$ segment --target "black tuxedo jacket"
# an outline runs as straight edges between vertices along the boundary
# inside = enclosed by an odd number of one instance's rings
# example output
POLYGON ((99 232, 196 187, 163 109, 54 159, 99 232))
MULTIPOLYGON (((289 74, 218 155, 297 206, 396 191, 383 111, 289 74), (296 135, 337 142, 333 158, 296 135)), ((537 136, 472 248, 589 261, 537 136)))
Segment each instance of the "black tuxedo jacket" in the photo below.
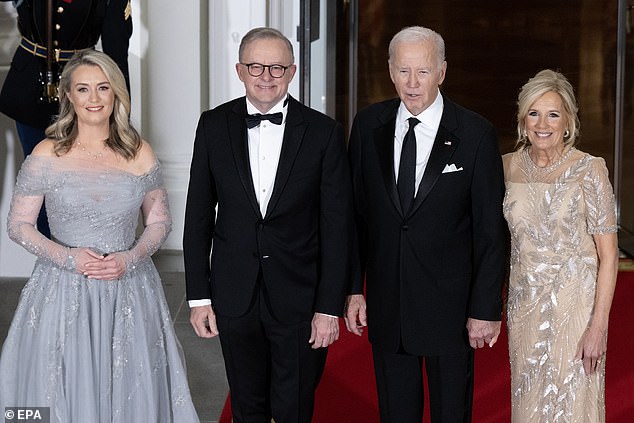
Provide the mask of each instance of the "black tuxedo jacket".
POLYGON ((246 100, 242 97, 203 113, 198 124, 190 173, 183 241, 188 300, 210 298, 216 313, 236 318, 248 310, 256 288, 259 272, 269 298, 272 311, 277 318, 289 323, 310 320, 314 312, 341 316, 350 275, 350 255, 353 232, 351 183, 342 126, 332 119, 289 98, 283 142, 272 194, 265 217, 261 215, 254 191, 249 162, 246 122, 246 100))
POLYGON ((397 352, 401 339, 406 352, 417 355, 436 355, 454 352, 469 344, 465 327, 468 317, 493 321, 501 319, 501 288, 505 272, 506 244, 506 228, 502 213, 504 189, 502 165, 494 127, 482 117, 457 105, 444 97, 444 110, 429 160, 412 207, 406 212, 400 209, 393 162, 395 120, 400 100, 394 99, 373 105, 358 113, 352 128, 349 150, 353 179, 355 210, 359 239, 359 259, 354 273, 352 293, 362 293, 365 275, 366 286, 369 338, 372 343, 388 351, 397 352), (458 171, 447 172, 453 163, 458 171))

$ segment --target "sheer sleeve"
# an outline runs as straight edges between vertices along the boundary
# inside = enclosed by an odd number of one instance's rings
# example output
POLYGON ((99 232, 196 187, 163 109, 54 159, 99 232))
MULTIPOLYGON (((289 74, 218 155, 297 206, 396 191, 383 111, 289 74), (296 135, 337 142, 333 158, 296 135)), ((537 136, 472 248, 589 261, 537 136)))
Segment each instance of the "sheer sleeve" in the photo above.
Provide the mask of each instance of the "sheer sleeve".
POLYGON ((584 178, 583 187, 587 213, 587 225, 589 234, 597 234, 618 232, 616 213, 615 199, 612 186, 609 180, 608 171, 606 167, 605 162, 602 158, 595 158, 589 166, 589 170, 584 178))
POLYGON ((42 259, 48 260, 60 267, 69 270, 75 270, 75 265, 70 248, 59 244, 45 237, 36 229, 35 225, 45 194, 50 175, 50 163, 46 158, 34 156, 28 156, 20 169, 14 191, 7 220, 7 232, 10 239, 24 247, 28 251, 42 259))
POLYGON ((145 194, 141 208, 143 216, 144 228, 143 232, 137 241, 134 247, 129 251, 127 269, 134 269, 137 263, 149 257, 157 251, 164 242, 171 231, 172 227, 172 222, 167 193, 162 183, 160 172, 158 164, 148 177, 149 178, 148 187, 149 191, 145 194))

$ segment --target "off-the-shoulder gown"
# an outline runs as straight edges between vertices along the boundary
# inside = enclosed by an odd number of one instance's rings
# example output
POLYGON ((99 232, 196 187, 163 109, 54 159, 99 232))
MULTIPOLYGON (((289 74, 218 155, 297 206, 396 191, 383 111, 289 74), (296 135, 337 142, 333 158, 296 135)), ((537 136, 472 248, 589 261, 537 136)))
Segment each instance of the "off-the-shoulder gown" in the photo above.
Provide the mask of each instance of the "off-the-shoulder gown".
POLYGON ((38 257, 33 272, 22 292, 0 359, 0 407, 50 407, 51 422, 72 423, 103 422, 199 422, 189 392, 182 351, 175 334, 158 273, 150 257, 165 240, 171 229, 171 217, 158 161, 147 174, 136 175, 104 165, 98 161, 65 157, 28 156, 19 173, 7 221, 9 236, 38 257), (118 280, 94 280, 77 272, 70 247, 88 247, 99 253, 122 254, 127 264, 125 274, 118 280), (51 241, 40 235, 31 223, 34 209, 38 209, 45 196, 52 237, 51 241), (141 210, 144 221, 144 230, 137 239, 136 232, 141 210))

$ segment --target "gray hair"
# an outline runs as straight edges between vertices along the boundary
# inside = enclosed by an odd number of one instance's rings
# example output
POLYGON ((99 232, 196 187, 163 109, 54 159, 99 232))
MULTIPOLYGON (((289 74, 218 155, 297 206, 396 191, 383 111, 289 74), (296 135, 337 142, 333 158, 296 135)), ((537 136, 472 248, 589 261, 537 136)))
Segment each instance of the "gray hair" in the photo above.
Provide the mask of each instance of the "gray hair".
POLYGON ((426 42, 430 42, 434 44, 436 48, 436 52, 439 66, 445 61, 445 44, 441 35, 431 29, 420 26, 411 26, 403 29, 396 34, 394 36, 390 42, 388 52, 389 56, 388 61, 391 63, 392 58, 395 53, 396 48, 399 44, 403 43, 426 42))
POLYGON ((286 45, 291 58, 291 64, 295 62, 293 50, 293 47, 289 39, 279 31, 273 28, 263 27, 258 27, 251 30, 244 35, 239 46, 239 62, 242 62, 244 50, 245 50, 247 45, 256 40, 269 39, 277 39, 284 42, 286 45))

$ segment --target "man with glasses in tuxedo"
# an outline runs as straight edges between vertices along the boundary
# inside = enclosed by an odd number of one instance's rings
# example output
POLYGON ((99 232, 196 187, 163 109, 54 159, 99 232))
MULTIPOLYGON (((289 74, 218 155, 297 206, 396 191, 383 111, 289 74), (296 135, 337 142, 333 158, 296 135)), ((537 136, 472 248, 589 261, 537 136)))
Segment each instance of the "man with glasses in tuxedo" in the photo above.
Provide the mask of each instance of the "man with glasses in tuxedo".
POLYGON ((247 33, 241 41, 236 69, 239 79, 245 84, 246 95, 203 113, 200 118, 195 138, 185 218, 184 249, 187 295, 191 309, 190 321, 198 337, 211 338, 219 334, 230 388, 233 422, 311 422, 315 390, 323 370, 328 346, 339 337, 338 316, 342 315, 348 279, 352 236, 352 191, 342 126, 330 118, 301 104, 288 95, 288 87, 296 71, 291 42, 278 31, 268 28, 256 28, 247 33))

